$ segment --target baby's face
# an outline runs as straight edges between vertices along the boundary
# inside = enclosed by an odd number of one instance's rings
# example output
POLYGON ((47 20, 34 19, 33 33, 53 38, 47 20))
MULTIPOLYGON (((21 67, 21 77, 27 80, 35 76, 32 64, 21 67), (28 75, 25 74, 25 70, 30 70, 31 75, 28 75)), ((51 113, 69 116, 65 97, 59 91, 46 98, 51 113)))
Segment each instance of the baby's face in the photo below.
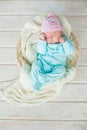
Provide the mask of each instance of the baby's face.
POLYGON ((46 37, 46 41, 49 43, 55 43, 59 42, 60 37, 61 39, 62 33, 63 32, 57 31, 54 31, 50 32, 45 32, 46 37))

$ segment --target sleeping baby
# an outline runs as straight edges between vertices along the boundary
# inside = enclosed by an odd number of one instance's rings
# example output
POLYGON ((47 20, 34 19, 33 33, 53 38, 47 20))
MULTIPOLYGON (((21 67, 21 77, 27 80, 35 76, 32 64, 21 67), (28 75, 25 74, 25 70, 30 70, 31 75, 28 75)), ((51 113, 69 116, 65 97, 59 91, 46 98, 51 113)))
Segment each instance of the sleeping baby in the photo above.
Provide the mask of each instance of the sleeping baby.
POLYGON ((64 76, 66 72, 66 64, 67 58, 68 56, 73 54, 75 50, 74 45, 70 38, 63 33, 62 27, 55 13, 52 12, 48 14, 48 15, 43 22, 41 28, 41 30, 37 45, 37 58, 35 62, 33 62, 31 69, 32 86, 35 91, 40 91, 41 88, 45 86, 45 85, 54 81, 55 80, 60 78, 64 76))

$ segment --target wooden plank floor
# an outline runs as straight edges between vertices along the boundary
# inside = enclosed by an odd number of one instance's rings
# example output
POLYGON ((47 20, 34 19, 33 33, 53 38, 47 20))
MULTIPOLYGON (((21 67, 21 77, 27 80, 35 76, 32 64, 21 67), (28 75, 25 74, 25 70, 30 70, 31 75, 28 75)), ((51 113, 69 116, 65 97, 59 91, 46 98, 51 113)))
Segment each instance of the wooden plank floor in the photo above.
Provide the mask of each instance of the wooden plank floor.
POLYGON ((54 11, 58 14, 60 14, 66 16, 69 21, 70 22, 75 33, 78 38, 81 48, 81 57, 78 64, 78 68, 77 73, 75 77, 72 82, 64 86, 63 90, 60 96, 60 97, 57 98, 45 104, 31 108, 27 107, 21 107, 21 109, 17 107, 13 107, 7 103, 2 101, 1 103, 0 101, 0 130, 45 130, 87 130, 87 0, 35 0, 29 1, 31 0, 0 0, 0 81, 5 80, 13 79, 19 75, 19 70, 17 66, 16 51, 16 46, 18 38, 20 34, 20 32, 24 24, 33 18, 34 16, 39 15, 46 13, 48 13, 53 10, 54 11))

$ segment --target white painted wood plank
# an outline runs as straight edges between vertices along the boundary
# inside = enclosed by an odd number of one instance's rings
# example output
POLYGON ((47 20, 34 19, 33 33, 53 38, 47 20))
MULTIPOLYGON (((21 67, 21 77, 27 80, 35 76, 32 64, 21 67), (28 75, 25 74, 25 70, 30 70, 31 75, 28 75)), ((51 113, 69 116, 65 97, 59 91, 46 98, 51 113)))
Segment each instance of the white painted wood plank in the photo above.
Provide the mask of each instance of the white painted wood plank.
POLYGON ((59 130, 57 129, 62 130, 66 130, 64 129, 69 130, 86 130, 87 128, 87 121, 47 121, 43 120, 45 121, 31 120, 26 120, 28 121, 24 120, 21 120, 23 121, 19 120, 18 121, 12 120, 0 120, 0 129, 3 130, 25 130, 23 129, 28 130, 59 130))
POLYGON ((20 34, 20 32, 0 32, 0 47, 16 47, 16 45, 18 41, 20 34))
MULTIPOLYGON (((63 130, 67 129, 68 130, 72 129, 73 130, 86 130, 87 128, 87 122, 82 120, 87 120, 87 103, 84 101, 87 101, 87 95, 86 97, 87 89, 87 84, 72 84, 77 82, 80 83, 87 83, 87 71, 86 73, 87 66, 79 66, 77 72, 77 74, 75 78, 71 83, 71 84, 67 84, 64 88, 61 94, 61 97, 60 97, 55 100, 54 98, 53 102, 49 102, 38 107, 30 108, 14 108, 12 107, 8 104, 2 102, 1 104, 0 111, 1 109, 0 119, 7 119, 8 121, 2 121, 0 120, 0 124, 1 130, 14 129, 18 130, 21 129, 31 130, 35 128, 36 129, 52 129, 59 130, 57 129, 63 130), (8 119, 19 119, 19 121, 9 121, 8 119), (25 121, 25 119, 29 119, 29 121, 25 121), (82 121, 74 121, 76 120, 80 120, 82 121), (52 121, 45 121, 47 120, 51 120, 52 121), (36 121, 31 121, 34 119, 36 121), (66 120, 64 121, 59 121, 61 120, 66 120), (20 120, 23 119, 22 121, 20 120), (40 120, 45 120, 43 121, 40 120)), ((70 22, 72 26, 74 31, 79 32, 77 35, 80 42, 81 42, 80 45, 87 48, 86 41, 87 43, 87 36, 86 38, 87 30, 87 17, 82 16, 87 14, 87 2, 86 0, 82 1, 80 0, 78 3, 78 0, 74 1, 65 0, 57 1, 58 0, 52 1, 40 1, 36 0, 32 1, 23 1, 25 0, 19 1, 13 1, 7 0, 9 1, 0 1, 0 30, 2 31, 0 37, 0 46, 15 47, 19 32, 18 32, 14 34, 14 32, 9 32, 9 35, 7 32, 11 30, 14 31, 20 31, 25 23, 29 20, 33 18, 34 17, 29 15, 37 15, 45 13, 47 13, 52 10, 53 10, 57 13, 68 15, 67 17, 70 22), (72 17, 72 15, 78 15, 78 17, 72 17), (43 6, 44 4, 45 8, 44 10, 43 6), (3 31, 8 31, 6 32, 3 31)), ((0 48, 0 60, 2 65, 0 65, 0 80, 12 79, 18 76, 19 72, 19 71, 16 65, 16 57, 15 53, 14 48, 0 48), (6 64, 13 64, 11 65, 4 65, 6 64)), ((87 57, 86 59, 87 53, 85 48, 81 53, 81 59, 79 63, 80 64, 87 64, 87 57)))
MULTIPOLYGON (((30 21, 36 16, 32 16, 28 15, 30 16, 0 16, 0 30, 19 30, 17 31, 21 30, 24 25, 25 24, 29 21, 30 21)), ((66 17, 70 23, 74 31, 87 31, 87 17, 85 16, 66 16, 66 17)))
MULTIPOLYGON (((16 52, 16 48, 14 47, 0 47, 0 64, 17 64, 16 52)), ((78 62, 79 66, 80 64, 83 65, 87 65, 87 49, 83 48, 85 49, 81 49, 80 58, 78 62)))
POLYGON ((87 31, 87 17, 83 16, 79 17, 80 16, 76 17, 71 17, 73 16, 69 17, 66 17, 71 25, 73 30, 77 30, 81 31, 82 30, 87 31))
POLYGON ((87 66, 78 66, 77 68, 77 72, 74 78, 71 82, 76 83, 87 83, 87 73, 86 69, 87 71, 87 66))
POLYGON ((87 48, 87 32, 85 31, 76 31, 78 32, 74 32, 77 37, 78 41, 79 41, 79 45, 83 48, 87 48))
POLYGON ((24 14, 34 14, 32 15, 46 13, 53 10, 57 13, 69 15, 87 15, 87 8, 86 4, 87 6, 87 1, 82 1, 80 0, 78 3, 78 0, 74 1, 68 0, 64 1, 66 0, 59 1, 61 0, 57 1, 58 0, 52 1, 54 0, 46 1, 39 1, 38 3, 38 0, 28 1, 23 0, 21 1, 13 1, 7 0, 9 1, 0 1, 0 6, 1 4, 0 11, 1 15, 3 13, 7 13, 5 14, 9 13, 12 14, 10 13, 17 14, 15 13, 24 14), (45 9, 43 8, 45 7, 45 9), (43 6, 44 4, 44 7, 43 6))
POLYGON ((8 80, 16 78, 19 74, 20 71, 18 66, 14 65, 0 65, 0 81, 8 80))
POLYGON ((70 84, 66 84, 63 88, 61 92, 60 97, 59 95, 56 99, 55 97, 53 100, 50 101, 61 101, 59 102, 64 101, 62 102, 66 101, 65 102, 69 101, 67 102, 73 101, 78 102, 78 101, 82 102, 87 101, 87 84, 76 84, 68 83, 70 84))
MULTIPOLYGON (((16 47, 17 42, 20 35, 20 31, 16 32, 16 31, 11 32, 7 31, 9 32, 0 32, 0 47, 16 47)), ((86 48, 85 47, 87 48, 87 32, 82 31, 82 32, 80 31, 76 31, 75 33, 78 39, 79 43, 82 48, 86 48)))
POLYGON ((83 48, 85 49, 81 49, 81 53, 79 63, 82 64, 86 64, 87 66, 87 49, 83 48))
POLYGON ((27 24, 25 23, 33 19, 35 17, 33 16, 15 16, 11 15, 13 16, 0 16, 0 24, 1 22, 0 26, 0 30, 6 29, 4 30, 10 29, 21 30, 24 25, 25 24, 27 24), (5 22, 4 23, 4 21, 5 21, 5 22))
POLYGON ((1 59, 0 63, 3 64, 7 64, 5 63, 10 64, 16 64, 17 63, 16 52, 16 48, 10 48, 12 47, 8 48, 0 48, 0 61, 1 59))
POLYGON ((52 102, 51 104, 51 102, 43 104, 38 106, 32 107, 21 107, 21 110, 20 107, 14 107, 9 104, 5 102, 1 102, 0 105, 0 111, 1 111, 0 115, 0 119, 28 119, 33 120, 31 119, 44 120, 87 120, 87 103, 81 102, 83 103, 72 102, 74 103, 70 102, 72 103, 66 102, 60 102, 62 103, 52 102))

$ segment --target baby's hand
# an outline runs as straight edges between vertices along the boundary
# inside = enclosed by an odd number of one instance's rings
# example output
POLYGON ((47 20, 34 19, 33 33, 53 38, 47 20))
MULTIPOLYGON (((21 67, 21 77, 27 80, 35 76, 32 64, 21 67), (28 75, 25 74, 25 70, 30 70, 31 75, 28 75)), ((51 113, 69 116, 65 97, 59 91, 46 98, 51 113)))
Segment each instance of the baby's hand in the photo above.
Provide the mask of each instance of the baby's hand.
POLYGON ((64 37, 60 37, 59 42, 64 43, 66 40, 64 37))
POLYGON ((46 40, 46 36, 45 33, 40 33, 40 39, 42 40, 46 40))

